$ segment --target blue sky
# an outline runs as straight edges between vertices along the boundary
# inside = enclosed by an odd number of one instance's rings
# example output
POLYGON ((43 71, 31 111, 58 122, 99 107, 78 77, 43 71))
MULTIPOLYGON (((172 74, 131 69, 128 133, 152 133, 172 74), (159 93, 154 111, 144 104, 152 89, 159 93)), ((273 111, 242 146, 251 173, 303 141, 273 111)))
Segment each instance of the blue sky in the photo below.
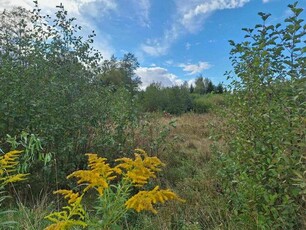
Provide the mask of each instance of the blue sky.
MULTIPOLYGON (((120 58, 125 53, 130 52, 135 54, 139 61, 140 67, 136 72, 143 82, 142 88, 153 82, 160 82, 165 86, 177 85, 185 81, 192 83, 199 74, 209 78, 216 84, 220 82, 227 83, 223 73, 232 68, 229 59, 230 47, 227 40, 242 41, 244 34, 240 28, 251 27, 260 22, 257 12, 267 12, 272 13, 270 23, 281 22, 289 13, 287 5, 295 2, 288 0, 61 0, 39 0, 39 4, 44 12, 49 13, 55 10, 55 6, 62 2, 70 14, 78 19, 78 24, 84 25, 84 33, 95 30, 97 34, 95 41, 95 47, 99 49, 105 58, 109 58, 112 54, 120 58)), ((0 0, 0 10, 10 8, 14 5, 20 5, 29 9, 33 6, 32 0, 0 0)), ((299 6, 306 9, 306 0, 299 0, 299 6)), ((306 18, 305 11, 302 17, 306 18)))

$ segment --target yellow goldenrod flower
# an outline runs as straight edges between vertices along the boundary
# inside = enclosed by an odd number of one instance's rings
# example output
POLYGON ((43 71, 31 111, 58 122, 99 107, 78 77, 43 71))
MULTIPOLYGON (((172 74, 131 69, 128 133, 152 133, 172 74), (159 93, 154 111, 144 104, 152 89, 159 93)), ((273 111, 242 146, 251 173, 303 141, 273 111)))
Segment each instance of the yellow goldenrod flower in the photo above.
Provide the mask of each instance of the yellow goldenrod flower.
POLYGON ((107 178, 108 180, 112 180, 117 176, 110 176, 113 174, 113 170, 106 162, 107 159, 105 158, 98 157, 97 154, 87 153, 89 154, 85 154, 88 156, 89 167, 94 171, 100 174, 103 178, 107 178))
POLYGON ((68 179, 72 177, 75 177, 80 179, 76 182, 79 184, 83 183, 87 183, 88 184, 83 191, 85 192, 92 188, 95 188, 98 192, 101 197, 103 194, 104 189, 105 189, 109 187, 108 182, 113 179, 117 176, 113 176, 114 171, 106 162, 106 158, 102 158, 97 156, 97 154, 85 154, 87 155, 89 159, 88 159, 90 170, 79 170, 72 173, 67 177, 68 179))
POLYGON ((79 184, 82 184, 83 182, 87 183, 87 186, 82 190, 85 192, 92 188, 96 188, 96 189, 101 197, 105 188, 108 188, 108 183, 106 179, 102 177, 101 176, 100 174, 93 171, 87 170, 81 170, 74 172, 67 177, 68 179, 72 177, 75 177, 80 179, 76 182, 79 184))
POLYGON ((68 200, 68 204, 75 203, 80 196, 79 197, 79 193, 75 193, 71 190, 58 190, 52 193, 56 194, 60 194, 65 196, 63 197, 68 200))
POLYGON ((10 175, 6 177, 0 179, 1 180, 5 180, 5 184, 12 183, 19 181, 25 180, 28 178, 24 178, 28 175, 30 174, 17 174, 15 175, 10 175))
POLYGON ((69 206, 66 206, 62 208, 63 210, 59 212, 55 212, 45 217, 47 219, 55 223, 49 226, 44 230, 62 230, 69 229, 74 226, 80 226, 84 228, 88 225, 84 222, 86 213, 81 204, 81 203, 83 196, 79 196, 78 193, 73 193, 72 191, 68 190, 59 190, 53 193, 58 193, 64 195, 65 198, 68 199, 69 206))
POLYGON ((4 169, 6 171, 14 170, 16 165, 18 165, 18 158, 22 152, 23 151, 19 151, 16 150, 12 151, 11 151, 2 156, 0 156, 0 168, 4 169))
POLYGON ((69 228, 71 225, 72 224, 66 221, 62 221, 57 223, 56 223, 49 226, 44 229, 47 230, 62 230, 69 229, 69 228))
POLYGON ((25 180, 26 179, 25 177, 29 174, 13 174, 17 172, 18 159, 22 151, 20 151, 14 150, 7 153, 2 156, 0 156, 0 186, 4 186, 9 183, 13 183, 19 181, 25 180))
POLYGON ((157 186, 151 191, 141 191, 129 199, 125 204, 128 209, 134 209, 138 212, 145 210, 151 211, 156 214, 158 212, 153 208, 153 204, 158 203, 156 202, 163 203, 168 200, 177 200, 182 202, 186 201, 180 198, 173 192, 168 189, 166 190, 159 190, 159 186, 157 186))
POLYGON ((138 187, 141 187, 147 183, 150 178, 156 178, 156 172, 161 171, 160 167, 165 165, 156 157, 148 157, 147 153, 145 151, 138 149, 135 150, 140 153, 135 153, 135 160, 133 160, 129 158, 120 158, 115 161, 124 162, 119 164, 115 167, 116 172, 120 174, 124 174, 127 179, 131 180, 134 185, 138 187))

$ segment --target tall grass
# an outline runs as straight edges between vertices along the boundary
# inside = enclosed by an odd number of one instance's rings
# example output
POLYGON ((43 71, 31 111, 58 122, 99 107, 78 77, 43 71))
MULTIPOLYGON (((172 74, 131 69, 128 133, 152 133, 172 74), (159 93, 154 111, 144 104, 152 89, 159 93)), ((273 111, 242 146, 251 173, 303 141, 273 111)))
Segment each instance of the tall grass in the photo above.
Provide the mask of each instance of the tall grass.
MULTIPOLYGON (((213 113, 199 114, 189 113, 176 118, 176 128, 172 130, 167 138, 167 144, 164 150, 159 156, 162 161, 166 163, 165 171, 159 176, 159 183, 169 186, 186 200, 185 204, 173 203, 165 207, 160 207, 158 215, 154 216, 143 215, 138 218, 137 222, 136 229, 188 229, 192 230, 201 229, 235 229, 235 226, 230 226, 229 216, 226 210, 226 204, 222 194, 221 188, 215 177, 215 171, 212 162, 211 148, 214 142, 210 137, 211 133, 211 123, 220 122, 213 113)), ((159 118, 160 123, 166 123, 171 118, 159 118)), ((222 139, 219 144, 222 145, 222 139)))

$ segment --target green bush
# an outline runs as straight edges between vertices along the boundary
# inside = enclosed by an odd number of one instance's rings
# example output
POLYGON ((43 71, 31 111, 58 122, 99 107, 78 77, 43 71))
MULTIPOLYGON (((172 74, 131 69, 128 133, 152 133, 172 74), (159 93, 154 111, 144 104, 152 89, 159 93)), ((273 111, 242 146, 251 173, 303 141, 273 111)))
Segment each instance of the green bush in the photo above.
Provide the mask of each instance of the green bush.
POLYGON ((143 111, 148 112, 166 112, 172 114, 178 115, 190 111, 192 108, 192 100, 189 91, 188 87, 184 86, 177 86, 164 88, 159 84, 154 83, 147 87, 147 89, 141 93, 139 102, 141 107, 143 111))
POLYGON ((86 166, 86 159, 83 152, 96 151, 103 149, 109 151, 110 156, 115 153, 123 153, 127 140, 133 138, 133 133, 129 132, 137 122, 137 111, 133 109, 135 104, 135 89, 138 83, 134 80, 134 71, 138 64, 134 56, 130 54, 125 55, 121 61, 114 59, 108 62, 102 62, 101 54, 92 48, 94 34, 89 35, 87 40, 78 35, 81 29, 75 22, 75 18, 68 18, 66 9, 60 4, 54 17, 40 14, 38 6, 31 12, 21 8, 17 8, 0 14, 0 25, 2 29, 0 33, 0 83, 1 87, 0 96, 0 130, 1 136, 0 143, 6 151, 9 146, 5 145, 5 134, 9 134, 13 137, 24 131, 35 134, 40 137, 45 153, 51 153, 54 157, 51 163, 50 177, 45 181, 47 185, 54 186, 62 181, 66 174, 72 171, 86 166), (105 81, 120 73, 119 81, 111 82, 105 81))
POLYGON ((212 110, 224 105, 225 104, 224 99, 225 96, 222 94, 205 94, 207 95, 192 94, 193 102, 193 110, 197 113, 206 113, 212 110))
POLYGON ((240 43, 230 42, 232 46, 231 58, 236 76, 231 85, 231 94, 229 98, 229 107, 225 112, 227 127, 224 137, 228 151, 220 151, 217 155, 216 161, 225 197, 228 201, 228 209, 234 222, 242 229, 305 229, 305 223, 305 144, 306 128, 305 124, 306 106, 306 92, 305 77, 306 69, 305 44, 306 26, 300 16, 303 10, 297 7, 297 3, 289 5, 292 15, 285 19, 285 25, 278 24, 274 25, 267 21, 271 14, 259 13, 263 21, 252 29, 243 29, 246 33, 246 40, 240 43))

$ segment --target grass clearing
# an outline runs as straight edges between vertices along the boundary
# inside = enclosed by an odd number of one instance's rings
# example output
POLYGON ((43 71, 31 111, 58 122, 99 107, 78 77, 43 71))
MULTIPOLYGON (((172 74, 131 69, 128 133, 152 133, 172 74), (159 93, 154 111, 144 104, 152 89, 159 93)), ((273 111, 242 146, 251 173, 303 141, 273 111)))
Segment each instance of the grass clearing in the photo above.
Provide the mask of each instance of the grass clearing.
POLYGON ((160 178, 160 183, 165 184, 170 187, 182 197, 187 200, 185 204, 172 203, 159 208, 159 213, 155 216, 150 216, 142 215, 138 221, 142 229, 188 229, 192 230, 197 229, 232 229, 228 224, 228 217, 225 210, 225 202, 222 197, 222 192, 214 176, 211 158, 211 148, 213 141, 210 137, 212 125, 219 122, 217 117, 214 113, 202 114, 187 113, 180 116, 171 118, 165 117, 158 119, 157 125, 164 125, 175 119, 176 128, 172 129, 167 139, 165 149, 159 155, 160 159, 166 163, 166 167, 160 178))

